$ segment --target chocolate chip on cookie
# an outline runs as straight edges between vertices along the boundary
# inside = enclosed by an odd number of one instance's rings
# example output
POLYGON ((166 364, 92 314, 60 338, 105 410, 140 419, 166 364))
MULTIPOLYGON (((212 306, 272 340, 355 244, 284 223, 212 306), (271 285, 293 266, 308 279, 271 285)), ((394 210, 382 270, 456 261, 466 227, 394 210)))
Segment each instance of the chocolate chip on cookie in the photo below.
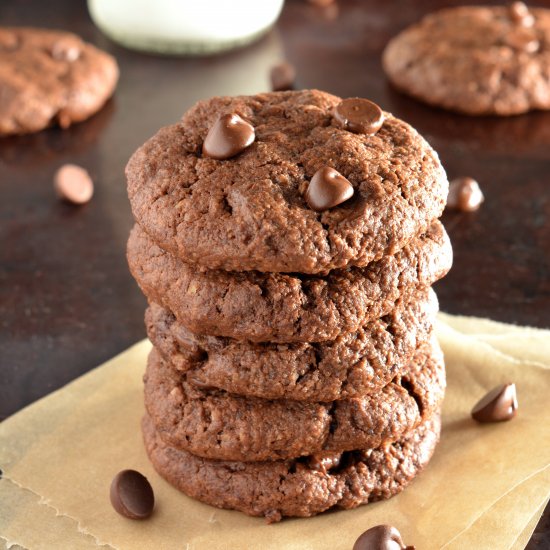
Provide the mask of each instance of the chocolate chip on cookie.
POLYGON ((354 190, 350 182, 336 170, 330 167, 325 167, 318 170, 313 176, 308 186, 305 197, 306 201, 310 208, 318 212, 322 212, 339 205, 345 202, 353 196, 354 190))
POLYGON ((80 41, 70 36, 68 37, 62 37, 54 43, 51 49, 51 53, 54 59, 62 61, 74 62, 81 56, 81 50, 80 41))
POLYGON ((210 129, 204 141, 202 151, 204 156, 219 160, 225 160, 235 156, 242 152, 254 142, 255 138, 255 134, 253 126, 241 118, 238 114, 231 113, 220 116, 210 129))
POLYGON ((384 114, 378 105, 366 99, 358 98, 350 98, 342 101, 334 108, 334 117, 343 128, 352 132, 373 135, 381 128, 384 122, 384 114))

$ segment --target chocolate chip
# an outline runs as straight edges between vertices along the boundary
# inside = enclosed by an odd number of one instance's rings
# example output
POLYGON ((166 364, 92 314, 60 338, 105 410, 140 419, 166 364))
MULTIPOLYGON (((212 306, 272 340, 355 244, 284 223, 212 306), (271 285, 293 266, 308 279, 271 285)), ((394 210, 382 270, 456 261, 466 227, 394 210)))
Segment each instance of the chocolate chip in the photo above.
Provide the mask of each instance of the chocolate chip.
POLYGON ((341 453, 326 453, 322 454, 314 454, 309 457, 308 464, 311 469, 319 471, 324 473, 328 473, 332 468, 336 468, 340 463, 341 453))
POLYGON ((275 91, 293 90, 296 74, 295 68, 289 62, 282 62, 271 67, 270 75, 272 90, 275 91))
POLYGON ((415 550, 415 546, 406 546, 403 542, 400 533, 395 527, 388 525, 377 525, 364 532, 356 541, 353 547, 353 550, 415 550))
POLYGON ((384 122, 384 116, 383 112, 378 105, 366 99, 358 98, 350 98, 344 100, 337 105, 334 110, 334 117, 343 128, 352 132, 373 135, 381 128, 384 122))
POLYGON ((83 204, 88 202, 93 196, 94 188, 93 182, 87 171, 79 166, 72 164, 66 164, 58 169, 54 176, 54 188, 58 196, 62 199, 74 204, 83 204))
POLYGON ((454 209, 466 212, 472 212, 478 210, 480 206, 484 201, 484 196, 477 181, 472 178, 467 177, 455 178, 450 183, 447 201, 447 208, 454 209))
POLYGON ((472 418, 482 423, 489 423, 510 420, 516 415, 518 407, 515 384, 511 383, 507 383, 496 387, 485 395, 474 407, 471 412, 472 418))
POLYGON ((80 46, 74 39, 68 38, 61 38, 56 41, 52 47, 51 52, 52 57, 57 60, 64 61, 73 62, 77 60, 80 56, 81 52, 80 46))
POLYGON ((150 516, 154 507, 154 495, 153 490, 146 477, 134 470, 123 470, 116 475, 111 484, 110 491, 110 498, 113 508, 121 515, 130 519, 144 519, 150 516))
POLYGON ((514 23, 521 25, 525 27, 529 27, 533 26, 534 22, 534 17, 530 12, 526 4, 518 1, 519 2, 513 2, 509 7, 509 13, 510 17, 514 23))
POLYGON ((244 120, 238 114, 233 113, 220 116, 210 129, 203 143, 202 152, 204 156, 219 160, 224 160, 235 156, 251 145, 255 139, 255 131, 253 126, 244 120))
POLYGON ((318 170, 312 178, 307 189, 305 197, 306 201, 310 208, 316 211, 321 212, 341 204, 351 198, 354 194, 354 190, 350 182, 335 169, 329 167, 325 167, 318 170))
POLYGON ((524 28, 515 28, 506 34, 505 40, 507 45, 513 49, 527 53, 534 53, 538 51, 540 47, 540 44, 538 40, 531 30, 524 28))

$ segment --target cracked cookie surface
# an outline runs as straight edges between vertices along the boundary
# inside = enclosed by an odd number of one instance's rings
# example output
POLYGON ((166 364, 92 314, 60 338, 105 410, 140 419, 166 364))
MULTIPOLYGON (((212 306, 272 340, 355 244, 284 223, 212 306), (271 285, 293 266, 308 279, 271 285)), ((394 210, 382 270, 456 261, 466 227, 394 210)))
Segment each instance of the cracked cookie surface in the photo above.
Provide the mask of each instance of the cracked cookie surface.
POLYGON ((88 118, 99 110, 113 93, 118 79, 118 67, 113 57, 71 33, 34 28, 16 27, 2 27, 0 31, 0 86, 1 90, 0 115, 0 135, 21 134, 36 132, 57 123, 64 128, 88 118))
POLYGON ((198 390, 182 379, 182 374, 165 362, 154 348, 150 354, 145 378, 145 405, 159 435, 167 444, 206 458, 247 462, 291 458, 326 451, 339 451, 378 447, 384 442, 395 441, 439 410, 445 390, 445 373, 442 352, 433 338, 430 343, 421 346, 407 367, 379 392, 359 398, 353 398, 327 403, 315 403, 285 400, 269 400, 235 396, 219 390, 198 390))
POLYGON ((383 54, 383 66, 391 82, 402 91, 427 103, 471 115, 509 115, 523 113, 533 109, 550 109, 550 9, 531 8, 527 25, 520 19, 514 18, 510 7, 499 6, 489 7, 464 6, 446 9, 428 15, 418 23, 406 29, 390 41, 383 54))
POLYGON ((137 224, 132 231, 128 243, 127 255, 131 272, 148 299, 161 305, 172 312, 185 327, 197 334, 222 336, 259 342, 316 342, 336 339, 343 332, 354 332, 367 323, 390 313, 399 299, 410 297, 420 289, 429 286, 446 274, 452 265, 452 248, 448 237, 440 222, 435 222, 423 235, 416 238, 393 256, 386 256, 366 267, 332 271, 325 277, 276 273, 209 271, 202 272, 158 247, 137 224))
POLYGON ((298 343, 290 344, 254 343, 226 338, 195 335, 178 322, 171 312, 152 303, 145 316, 148 335, 156 349, 174 368, 185 374, 185 378, 191 385, 221 389, 233 394, 270 399, 285 399, 321 402, 364 395, 378 391, 404 369, 419 345, 429 340, 438 305, 434 290, 424 288, 407 301, 400 300, 393 311, 382 319, 375 320, 353 333, 344 333, 335 340, 321 343, 298 343))
POLYGON ((178 257, 207 269, 274 272, 325 273, 332 269, 355 265, 362 266, 400 249, 416 236, 426 230, 443 211, 448 185, 445 173, 436 154, 426 141, 409 125, 386 112, 383 127, 374 135, 356 134, 341 128, 332 113, 341 98, 316 90, 265 93, 254 96, 218 97, 198 103, 186 113, 180 123, 164 128, 137 150, 127 165, 128 192, 134 216, 156 243, 178 257), (221 114, 237 113, 255 128, 255 141, 241 153, 227 160, 215 160, 199 154, 209 129, 221 114), (304 197, 311 177, 324 166, 334 168, 350 182, 354 189, 354 197, 343 204, 320 213, 309 208, 304 197))
POLYGON ((189 496, 220 508, 236 509, 253 516, 263 516, 270 522, 278 521, 285 517, 309 517, 330 509, 350 509, 369 502, 389 498, 404 489, 429 461, 439 438, 440 420, 437 413, 393 443, 388 443, 374 449, 333 454, 329 458, 332 468, 318 467, 323 458, 311 456, 296 460, 245 463, 204 459, 169 446, 159 436, 150 418, 145 416, 142 427, 146 449, 156 471, 170 483, 189 496))

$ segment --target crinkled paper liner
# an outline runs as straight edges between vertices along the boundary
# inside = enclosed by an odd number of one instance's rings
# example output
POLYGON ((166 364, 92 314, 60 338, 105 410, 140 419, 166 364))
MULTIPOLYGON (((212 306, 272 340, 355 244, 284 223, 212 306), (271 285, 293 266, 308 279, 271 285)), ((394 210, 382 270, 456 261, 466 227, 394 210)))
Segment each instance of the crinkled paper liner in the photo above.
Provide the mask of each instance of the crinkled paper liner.
POLYGON ((438 549, 522 549, 526 544, 550 496, 550 331, 511 326, 485 320, 440 314, 436 330, 447 360, 448 388, 444 407, 442 439, 428 468, 401 494, 391 499, 349 511, 333 512, 307 519, 286 520, 272 525, 237 512, 220 510, 194 501, 172 488, 154 472, 146 457, 141 440, 140 421, 143 412, 141 379, 150 343, 144 341, 0 424, 0 467, 4 472, 0 484, 0 547, 36 549, 87 549, 91 548, 213 550, 220 549, 297 549, 320 550, 351 549, 359 533, 378 523, 390 523, 399 528, 406 542, 421 550, 438 549), (131 521, 117 515, 109 504, 110 479, 121 469, 134 468, 147 475, 154 488, 157 502, 153 516, 147 521, 131 521), (519 414, 512 422, 480 426, 469 418, 470 407, 489 389, 505 381, 515 381, 518 390, 519 414))

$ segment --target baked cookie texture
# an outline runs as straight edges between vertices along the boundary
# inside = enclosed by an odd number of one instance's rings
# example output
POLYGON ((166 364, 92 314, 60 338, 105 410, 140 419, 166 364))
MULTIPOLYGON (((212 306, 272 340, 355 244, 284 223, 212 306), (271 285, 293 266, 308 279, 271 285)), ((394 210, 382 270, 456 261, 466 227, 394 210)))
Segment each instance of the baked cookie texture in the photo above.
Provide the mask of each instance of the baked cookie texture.
POLYGON ((452 248, 448 237, 440 222, 435 222, 425 233, 420 235, 395 254, 387 256, 362 268, 332 271, 324 277, 295 274, 248 272, 229 272, 221 270, 200 271, 160 248, 139 226, 135 226, 129 238, 127 254, 130 271, 148 298, 172 311, 182 324, 195 333, 246 339, 257 342, 268 341, 281 343, 335 340, 340 333, 356 331, 364 324, 390 313, 399 298, 415 294, 420 289, 431 285, 448 273, 452 263, 452 248))
POLYGON ((203 268, 242 271, 325 273, 332 269, 355 265, 362 266, 396 252, 417 235, 427 230, 443 210, 449 184, 437 155, 425 140, 409 125, 386 112, 384 126, 374 135, 358 134, 342 129, 332 114, 341 99, 315 89, 296 92, 273 92, 254 96, 220 97, 200 102, 187 112, 180 123, 162 129, 133 155, 127 167, 128 192, 134 217, 158 245, 179 258, 203 268), (238 155, 228 160, 217 160, 203 156, 200 151, 209 129, 219 116, 234 112, 254 126, 256 138, 253 144, 238 155), (316 171, 328 165, 350 180, 355 192, 353 199, 337 208, 318 213, 307 206, 304 196, 310 180, 316 171))
POLYGON ((144 319, 153 346, 144 377, 145 415, 142 426, 145 446, 156 471, 184 493, 218 507, 236 509, 272 522, 291 516, 306 517, 334 508, 350 508, 399 493, 428 462, 439 438, 441 405, 445 389, 444 360, 432 330, 438 303, 431 285, 450 271, 453 250, 439 218, 447 196, 448 182, 436 154, 414 129, 363 98, 345 100, 314 90, 230 98, 223 97, 197 103, 178 124, 162 129, 135 153, 127 165, 128 191, 136 223, 128 241, 127 254, 130 270, 150 303, 144 319))
POLYGON ((235 339, 195 335, 179 322, 171 312, 153 303, 146 312, 145 318, 148 336, 165 361, 185 376, 186 383, 199 388, 221 389, 231 394, 269 399, 288 399, 301 401, 328 402, 351 397, 359 397, 379 391, 404 369, 420 345, 428 342, 438 307, 436 295, 431 289, 424 289, 407 301, 400 299, 391 313, 364 326, 355 332, 345 332, 332 341, 279 344, 269 342, 255 343, 235 339))
POLYGON ((111 96, 117 84, 119 73, 117 63, 113 57, 69 32, 20 27, 7 28, 0 28, 0 87, 1 91, 0 112, 0 135, 21 134, 36 132, 55 124, 65 128, 76 122, 83 121, 98 111, 111 96))
POLYGON ((445 9, 428 15, 419 22, 406 29, 390 41, 383 54, 383 67, 392 84, 402 91, 424 102, 469 115, 514 115, 537 109, 550 109, 550 9, 532 8, 522 18, 515 14, 513 6, 465 6, 445 9))
POLYGON ((284 517, 309 517, 331 509, 351 509, 366 503, 389 498, 403 490, 428 463, 439 439, 440 427, 440 417, 435 416, 423 422, 401 439, 390 443, 385 443, 378 448, 325 455, 325 461, 335 465, 325 468, 322 463, 323 456, 311 456, 279 461, 246 463, 205 459, 169 446, 155 430, 154 424, 147 415, 143 421, 143 433, 146 450, 157 472, 170 483, 191 497, 220 508, 236 509, 253 516, 264 516, 269 523, 279 521, 284 517))
POLYGON ((216 389, 200 389, 182 380, 181 374, 162 359, 156 350, 151 351, 145 376, 145 406, 162 438, 171 445, 189 451, 198 456, 219 460, 256 461, 290 458, 323 451, 339 451, 379 447, 384 441, 394 441, 415 427, 424 419, 433 416, 439 409, 444 395, 445 379, 443 357, 436 341, 420 347, 405 369, 377 393, 326 403, 315 403, 287 400, 272 400, 238 397, 216 389))

